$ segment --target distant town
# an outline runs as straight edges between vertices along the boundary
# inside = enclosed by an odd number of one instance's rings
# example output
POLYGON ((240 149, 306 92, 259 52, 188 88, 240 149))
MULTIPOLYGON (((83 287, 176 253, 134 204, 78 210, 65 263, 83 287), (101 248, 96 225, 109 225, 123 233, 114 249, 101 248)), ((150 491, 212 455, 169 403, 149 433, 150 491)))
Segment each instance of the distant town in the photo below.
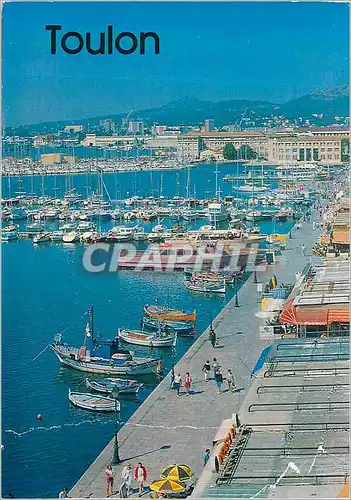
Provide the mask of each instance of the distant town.
MULTIPOLYGON (((131 171, 156 169, 183 168, 188 165, 200 163, 236 161, 277 165, 289 165, 310 162, 325 165, 339 165, 349 161, 349 116, 330 115, 326 121, 322 113, 313 113, 308 117, 289 118, 284 115, 272 114, 259 116, 252 108, 258 102, 252 102, 250 109, 248 104, 232 123, 218 122, 210 117, 195 125, 180 123, 175 125, 150 122, 150 116, 168 111, 166 122, 172 121, 169 112, 171 105, 150 110, 148 118, 143 119, 131 111, 126 115, 115 119, 109 118, 85 120, 71 123, 56 122, 19 129, 6 127, 3 143, 3 175, 41 174, 94 171, 98 168, 105 171, 131 171), (37 133, 38 129, 49 131, 37 133), (329 124, 321 126, 325 121, 329 124)), ((188 103, 182 102, 176 110, 184 110, 188 103)), ((221 111, 223 115, 229 111, 222 106, 221 111)), ((189 100, 190 109, 194 101, 189 100)))

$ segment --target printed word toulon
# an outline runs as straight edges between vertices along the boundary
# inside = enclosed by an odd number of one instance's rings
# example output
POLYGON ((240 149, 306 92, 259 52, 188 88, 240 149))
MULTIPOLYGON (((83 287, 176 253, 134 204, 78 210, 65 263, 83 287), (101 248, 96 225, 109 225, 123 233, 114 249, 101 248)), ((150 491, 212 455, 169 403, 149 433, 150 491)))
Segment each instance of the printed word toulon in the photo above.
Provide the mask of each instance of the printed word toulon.
POLYGON ((59 45, 65 53, 73 55, 78 54, 85 49, 90 55, 110 55, 116 52, 125 55, 129 55, 136 52, 142 55, 146 55, 146 50, 148 47, 148 52, 156 55, 160 53, 160 39, 157 33, 153 32, 141 32, 137 34, 129 32, 122 32, 116 35, 114 34, 112 25, 107 26, 107 30, 96 35, 87 32, 83 34, 75 31, 69 31, 63 34, 59 33, 63 30, 61 25, 46 25, 45 29, 50 32, 50 48, 51 54, 55 55, 59 45))

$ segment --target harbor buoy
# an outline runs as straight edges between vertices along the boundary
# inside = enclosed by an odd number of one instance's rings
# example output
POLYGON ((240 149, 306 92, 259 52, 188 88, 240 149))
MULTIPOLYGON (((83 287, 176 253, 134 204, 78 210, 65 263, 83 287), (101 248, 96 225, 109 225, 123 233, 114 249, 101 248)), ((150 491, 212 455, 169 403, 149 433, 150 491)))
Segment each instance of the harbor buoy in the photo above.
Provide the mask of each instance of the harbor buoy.
POLYGON ((37 420, 40 421, 42 420, 42 415, 40 414, 37 415, 37 420))

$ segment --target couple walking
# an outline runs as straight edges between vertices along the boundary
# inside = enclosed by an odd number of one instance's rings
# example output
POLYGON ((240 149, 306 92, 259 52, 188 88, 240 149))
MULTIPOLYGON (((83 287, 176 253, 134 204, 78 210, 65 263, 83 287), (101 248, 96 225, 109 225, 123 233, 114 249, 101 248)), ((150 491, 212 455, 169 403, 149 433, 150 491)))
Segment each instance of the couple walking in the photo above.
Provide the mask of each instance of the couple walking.
MULTIPOLYGON (((125 498, 129 496, 131 492, 131 487, 133 476, 132 468, 131 464, 127 464, 124 468, 121 475, 122 483, 120 489, 120 497, 125 498)), ((147 471, 145 467, 142 462, 138 462, 138 463, 134 471, 134 478, 138 485, 138 496, 141 497, 143 493, 144 484, 147 478, 147 471)))
POLYGON ((173 385, 173 386, 177 391, 178 397, 180 394, 180 389, 182 384, 184 388, 187 395, 191 394, 190 393, 191 386, 192 382, 192 378, 189 372, 186 372, 186 374, 184 380, 184 384, 182 380, 180 373, 174 376, 173 385))

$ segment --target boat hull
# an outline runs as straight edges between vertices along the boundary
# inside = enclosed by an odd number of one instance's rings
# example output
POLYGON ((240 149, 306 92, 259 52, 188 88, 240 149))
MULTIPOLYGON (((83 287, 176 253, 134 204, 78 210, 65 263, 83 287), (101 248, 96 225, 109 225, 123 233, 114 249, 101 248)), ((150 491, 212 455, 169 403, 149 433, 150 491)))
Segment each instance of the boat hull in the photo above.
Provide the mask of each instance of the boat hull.
POLYGON ((151 308, 148 306, 144 306, 144 311, 146 315, 152 318, 160 320, 179 321, 184 321, 195 322, 196 318, 196 311, 193 311, 193 313, 188 314, 182 311, 178 311, 170 309, 164 308, 151 308))
POLYGON ((176 336, 173 335, 163 338, 156 335, 133 331, 129 330, 119 329, 118 332, 118 338, 122 340, 127 343, 137 345, 148 347, 174 347, 176 340, 176 336))
POLYGON ((117 400, 117 404, 113 399, 101 396, 94 396, 90 394, 81 393, 70 391, 68 397, 70 402, 75 406, 82 409, 91 411, 100 412, 111 412, 120 411, 120 404, 117 400))
MULTIPOLYGON (((100 382, 87 379, 86 380, 86 384, 88 388, 101 393, 106 394, 111 394, 113 390, 113 386, 117 386, 119 390, 119 395, 128 394, 138 394, 139 390, 144 385, 133 380, 128 381, 128 380, 121 380, 121 385, 111 379, 111 383, 104 385, 101 380, 100 382), (122 384, 129 381, 129 384, 122 384)), ((108 383, 108 379, 104 379, 107 381, 108 383)))
POLYGON ((90 361, 76 360, 68 356, 64 356, 63 354, 58 352, 53 348, 54 351, 60 363, 64 366, 80 371, 88 373, 108 375, 131 375, 135 376, 152 374, 156 373, 158 362, 159 360, 155 359, 145 362, 141 362, 136 364, 132 364, 134 362, 126 362, 131 364, 119 365, 121 366, 111 364, 111 366, 104 365, 90 361))

